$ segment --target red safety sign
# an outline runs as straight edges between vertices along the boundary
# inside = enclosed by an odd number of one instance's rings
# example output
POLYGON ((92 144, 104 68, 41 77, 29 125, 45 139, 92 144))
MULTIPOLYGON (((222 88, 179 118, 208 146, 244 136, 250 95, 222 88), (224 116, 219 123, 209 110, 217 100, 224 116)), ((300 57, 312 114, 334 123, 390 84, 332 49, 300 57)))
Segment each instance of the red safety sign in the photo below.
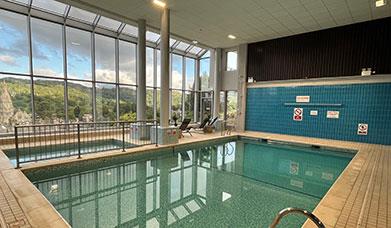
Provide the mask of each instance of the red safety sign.
POLYGON ((303 117, 303 109, 301 108, 294 108, 293 120, 296 121, 302 121, 303 117))
POLYGON ((360 135, 367 135, 368 133, 368 124, 360 123, 358 125, 357 134, 360 135))

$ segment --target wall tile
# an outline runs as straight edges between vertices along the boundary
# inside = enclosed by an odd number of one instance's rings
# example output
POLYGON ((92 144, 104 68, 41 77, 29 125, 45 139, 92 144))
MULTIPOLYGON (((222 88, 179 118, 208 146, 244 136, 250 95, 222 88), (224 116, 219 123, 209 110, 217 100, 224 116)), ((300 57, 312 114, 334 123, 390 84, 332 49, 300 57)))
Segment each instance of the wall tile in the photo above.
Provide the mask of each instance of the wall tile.
POLYGON ((320 86, 284 87, 262 88, 249 88, 247 94, 246 117, 246 130, 295 135, 323 138, 391 145, 391 83, 373 83, 369 84, 334 85, 320 86), (295 103, 295 98, 300 95, 307 95, 311 96, 310 103, 342 104, 340 107, 314 106, 287 106, 283 103, 295 103), (304 109, 303 121, 299 122, 293 120, 293 108, 300 107, 304 109), (357 135, 357 124, 366 122, 369 126, 367 136, 363 136, 357 135), (327 111, 340 111, 339 119, 326 119, 327 111), (310 116, 310 110, 318 110, 318 116, 310 116))

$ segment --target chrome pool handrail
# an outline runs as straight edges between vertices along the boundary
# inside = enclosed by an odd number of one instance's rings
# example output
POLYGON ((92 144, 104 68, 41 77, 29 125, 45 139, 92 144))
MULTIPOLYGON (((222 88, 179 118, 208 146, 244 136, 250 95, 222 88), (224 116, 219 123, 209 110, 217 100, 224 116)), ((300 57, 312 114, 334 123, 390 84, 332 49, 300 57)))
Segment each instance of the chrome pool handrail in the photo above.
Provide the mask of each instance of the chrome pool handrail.
POLYGON ((304 215, 317 225, 318 228, 325 228, 324 224, 322 223, 318 217, 317 217, 312 213, 306 210, 302 209, 289 207, 284 209, 279 212, 269 227, 270 228, 275 228, 283 217, 291 213, 295 213, 304 215))

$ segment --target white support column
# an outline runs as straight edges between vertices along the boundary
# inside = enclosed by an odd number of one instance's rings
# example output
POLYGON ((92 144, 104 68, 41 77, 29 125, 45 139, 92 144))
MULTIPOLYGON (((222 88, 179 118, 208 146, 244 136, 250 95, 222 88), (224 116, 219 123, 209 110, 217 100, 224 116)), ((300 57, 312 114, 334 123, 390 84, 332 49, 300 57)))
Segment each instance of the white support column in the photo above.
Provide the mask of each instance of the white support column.
POLYGON ((214 72, 213 79, 213 89, 214 93, 213 96, 214 96, 213 103, 213 116, 215 117, 219 115, 220 107, 220 101, 221 81, 221 56, 222 50, 221 48, 217 48, 214 52, 213 58, 211 58, 211 62, 212 62, 214 67, 213 74, 214 72))
POLYGON ((238 53, 238 102, 237 123, 237 131, 245 131, 245 115, 246 106, 247 84, 247 67, 246 69, 247 63, 247 44, 242 44, 239 46, 238 53))
POLYGON ((161 87, 160 94, 161 92, 160 101, 160 127, 169 127, 169 73, 170 75, 169 68, 169 41, 170 21, 169 14, 170 12, 168 8, 164 8, 161 19, 161 31, 160 36, 161 40, 160 44, 161 56, 161 87))
POLYGON ((138 34, 137 57, 137 86, 138 84, 137 91, 137 120, 145 120, 146 118, 146 22, 143 18, 138 21, 138 34))
POLYGON ((169 86, 170 82, 169 77, 170 73, 169 44, 169 39, 170 23, 169 14, 170 12, 168 8, 164 8, 161 19, 160 49, 161 53, 161 86, 160 95, 161 93, 160 102, 160 126, 156 129, 154 126, 151 131, 151 138, 153 143, 157 142, 159 144, 174 144, 178 142, 178 138, 179 130, 175 127, 169 127, 169 86))

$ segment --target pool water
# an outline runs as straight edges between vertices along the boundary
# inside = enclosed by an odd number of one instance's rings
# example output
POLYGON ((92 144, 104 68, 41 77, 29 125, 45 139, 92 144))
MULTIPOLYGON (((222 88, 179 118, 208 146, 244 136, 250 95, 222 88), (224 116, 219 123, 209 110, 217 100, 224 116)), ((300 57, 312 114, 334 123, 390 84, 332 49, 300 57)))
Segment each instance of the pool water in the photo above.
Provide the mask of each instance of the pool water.
MULTIPOLYGON (((78 148, 77 143, 67 143, 65 144, 51 144, 33 147, 27 147, 19 149, 20 155, 20 162, 23 163, 31 162, 56 158, 70 156, 78 156, 78 148)), ((80 150, 82 154, 98 152, 112 150, 123 148, 122 141, 112 139, 106 140, 100 140, 84 142, 81 142, 80 150)), ((12 162, 16 167, 16 153, 15 149, 4 150, 6 154, 12 162)), ((133 147, 134 145, 127 143, 125 143, 126 148, 133 147)))
MULTIPOLYGON (((254 140, 240 139, 232 141, 222 141, 211 144, 194 144, 190 147, 181 146, 177 148, 136 154, 83 162, 29 171, 25 174, 73 227, 268 227, 278 212, 287 207, 298 207, 312 211, 353 157, 354 153, 258 142, 254 140)), ((306 219, 296 215, 289 215, 282 220, 280 227, 299 227, 306 219)))

